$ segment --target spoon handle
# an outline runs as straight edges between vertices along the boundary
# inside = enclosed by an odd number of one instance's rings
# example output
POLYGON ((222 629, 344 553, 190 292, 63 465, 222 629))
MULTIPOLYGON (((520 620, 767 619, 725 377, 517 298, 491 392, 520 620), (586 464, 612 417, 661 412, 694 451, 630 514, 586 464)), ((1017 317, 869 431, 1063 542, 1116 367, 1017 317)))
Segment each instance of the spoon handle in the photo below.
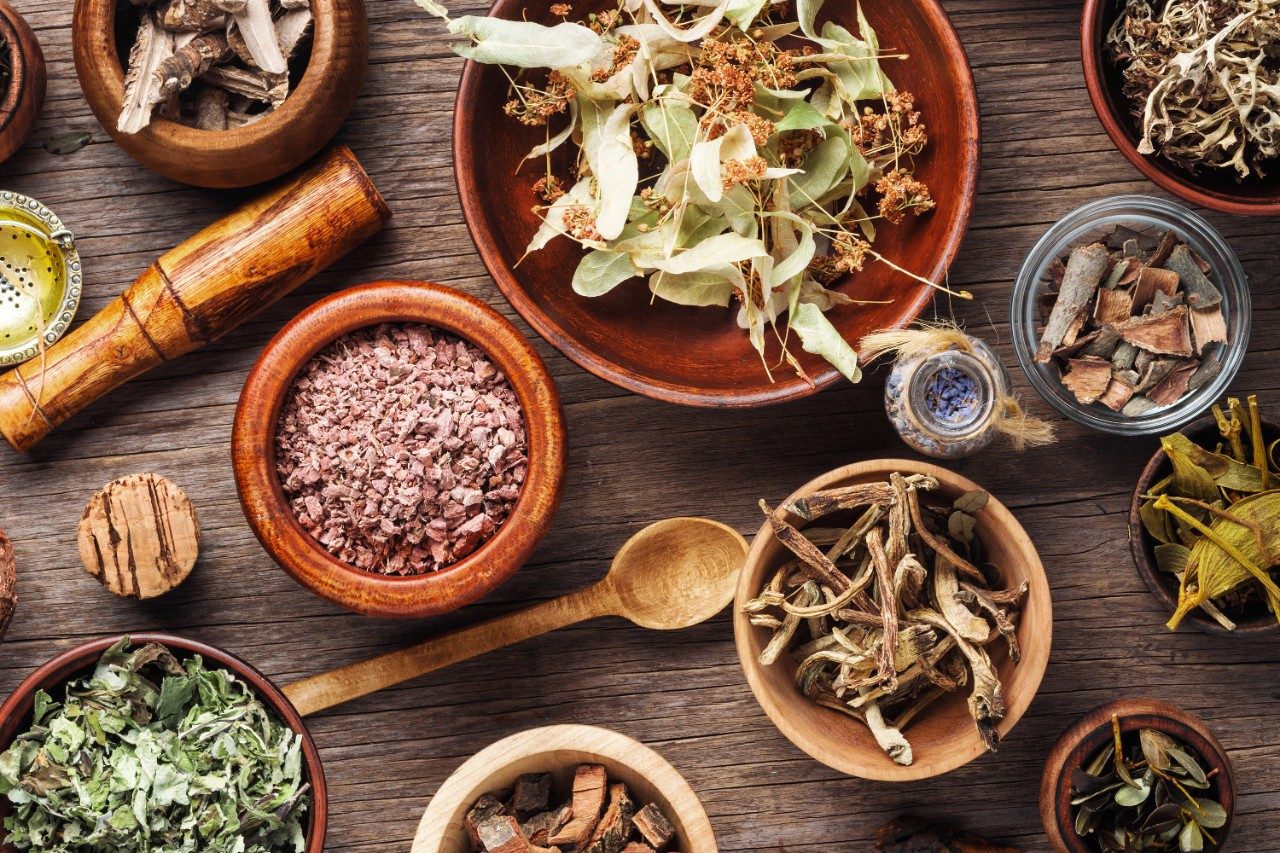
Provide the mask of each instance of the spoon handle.
POLYGON ((304 717, 451 665, 588 619, 609 614, 602 588, 597 585, 471 626, 436 636, 409 647, 301 680, 285 687, 283 691, 298 711, 304 717))

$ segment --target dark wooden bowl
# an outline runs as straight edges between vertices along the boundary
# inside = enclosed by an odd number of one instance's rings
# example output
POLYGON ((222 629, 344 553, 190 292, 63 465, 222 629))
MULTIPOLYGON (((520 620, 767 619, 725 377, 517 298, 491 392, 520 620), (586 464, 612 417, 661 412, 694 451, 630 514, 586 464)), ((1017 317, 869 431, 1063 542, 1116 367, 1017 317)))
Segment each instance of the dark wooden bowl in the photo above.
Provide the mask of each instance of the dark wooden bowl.
POLYGON ((101 125, 130 156, 152 169, 175 180, 204 187, 221 188, 250 186, 278 177, 306 161, 335 135, 353 105, 367 67, 368 27, 363 0, 313 0, 314 26, 309 56, 293 91, 281 107, 249 126, 221 131, 198 130, 157 116, 138 134, 124 134, 115 130, 124 95, 125 65, 133 34, 117 32, 117 0, 75 0, 72 37, 76 72, 88 103, 101 125))
POLYGON ((277 563, 312 592, 349 609, 372 616, 414 618, 442 614, 464 606, 493 590, 523 565, 547 531, 560 499, 565 467, 565 440, 559 398, 553 381, 533 347, 510 322, 480 300, 442 285, 388 280, 349 288, 318 302, 295 317, 267 345, 249 375, 239 399, 232 436, 233 465, 243 511, 259 541, 277 563), (483 348, 506 375, 523 408, 528 436, 529 471, 515 507, 494 535, 473 553, 440 571, 414 576, 390 576, 358 569, 333 556, 301 527, 284 497, 276 467, 275 436, 283 399, 299 371, 318 351, 348 332, 387 322, 417 322, 442 328, 483 348))
MULTIPOLYGON (((1164 451, 1158 448, 1144 467, 1132 497, 1129 518, 1129 539, 1135 564, 1139 575, 1152 594, 1163 603, 1169 616, 1177 609, 1178 587, 1175 579, 1159 570, 1154 553, 1155 542, 1143 526, 1140 515, 1141 497, 1154 485, 1173 471, 1164 451)), ((1182 619, 1204 633, 1233 637, 1256 637, 1275 633, 1280 627, 1276 618, 1260 599, 1251 602, 1247 611, 1239 615, 1228 613, 1238 628, 1230 632, 1199 608, 1193 610, 1182 619)), ((1198 422, 1182 431, 1196 443, 1212 445, 1220 434, 1211 416, 1198 422)), ((1280 437, 1280 427, 1269 421, 1263 421, 1263 428, 1269 442, 1280 437)))
MULTIPOLYGON (((936 702, 904 732, 912 745, 915 761, 909 766, 897 765, 881 750, 864 724, 836 711, 816 705, 801 694, 794 682, 795 663, 786 654, 773 665, 763 667, 758 658, 773 632, 751 624, 742 606, 756 596, 788 554, 766 523, 755 537, 739 580, 733 612, 735 644, 746 678, 759 704, 782 734, 813 758, 843 773, 881 781, 912 781, 944 774, 963 766, 987 752, 966 706, 967 689, 962 689, 936 702)), ((1016 665, 1004 653, 994 659, 1003 688, 1007 713, 997 729, 1005 737, 1026 711, 1038 690, 1050 656, 1052 636, 1052 602, 1046 574, 1033 543, 1012 513, 994 497, 978 515, 978 532, 990 561, 1004 572, 1008 583, 1029 582, 1029 591, 1016 631, 1023 658, 1016 665)), ((966 478, 930 463, 886 458, 857 463, 826 473, 798 489, 787 502, 826 488, 888 479, 891 472, 928 474, 940 480, 936 494, 949 500, 980 487, 966 478)))
MULTIPOLYGON (((583 252, 565 237, 519 260, 541 221, 531 210, 538 201, 531 189, 536 169, 517 170, 528 150, 545 139, 541 128, 526 128, 503 113, 509 83, 500 68, 468 62, 463 72, 454 115, 454 162, 463 212, 482 261, 506 297, 532 327, 578 365, 619 387, 669 402, 710 407, 753 407, 805 396, 837 381, 841 376, 822 359, 791 347, 813 382, 807 382, 785 366, 773 368, 776 381, 771 383, 745 332, 736 326, 733 310, 684 307, 652 300, 648 289, 637 278, 602 297, 586 298, 574 294, 569 282, 583 252)), ((936 0, 895 0, 862 6, 885 51, 909 53, 910 62, 886 61, 886 71, 898 86, 915 94, 931 139, 917 163, 917 176, 929 185, 939 208, 922 217, 881 229, 874 248, 897 264, 936 282, 942 279, 964 236, 977 185, 979 138, 977 99, 967 58, 950 21, 936 0)), ((868 262, 867 268, 840 286, 841 291, 866 300, 892 300, 887 304, 841 307, 828 315, 847 340, 856 343, 867 332, 911 323, 931 300, 933 290, 878 263, 868 262)), ((522 0, 497 0, 490 15, 553 22, 547 5, 530 5, 522 0)), ((856 3, 827 5, 824 15, 856 31, 856 3)), ((776 346, 770 353, 770 364, 776 363, 776 346)))
POLYGON ((21 147, 32 131, 42 109, 46 92, 46 68, 44 56, 36 36, 23 17, 6 2, 0 0, 0 38, 9 45, 11 73, 8 89, 0 94, 0 164, 21 147))
POLYGON ((1280 170, 1272 169, 1268 177, 1237 182, 1231 174, 1193 174, 1169 162, 1158 154, 1148 156, 1138 152, 1137 146, 1141 138, 1140 128, 1121 89, 1121 73, 1104 55, 1104 39, 1119 10, 1116 0, 1085 0, 1081 26, 1081 51, 1086 86, 1095 111, 1117 149, 1146 177, 1168 192, 1191 203, 1220 212, 1239 215, 1280 216, 1280 170))
MULTIPOLYGON (((197 654, 235 674, 252 687, 267 706, 273 710, 287 726, 301 737, 305 775, 311 786, 312 798, 305 853, 321 853, 325 845, 328 806, 326 782, 318 750, 302 719, 287 698, 266 676, 244 661, 215 647, 166 633, 135 633, 129 635, 135 645, 154 642, 163 644, 179 656, 197 654)), ((29 726, 36 691, 42 689, 52 693, 69 680, 90 672, 103 652, 119 640, 119 635, 84 643, 58 655, 24 679, 0 708, 0 751, 7 749, 17 735, 29 726)), ((0 827, 0 853, 16 853, 15 848, 5 843, 5 831, 0 827)), ((0 796, 0 820, 8 813, 8 799, 0 796)))
POLYGON ((1092 853, 1097 847, 1087 846, 1074 829, 1075 807, 1071 805, 1072 770, 1086 763, 1112 740, 1111 716, 1119 716, 1122 733, 1141 728, 1154 729, 1183 741, 1197 753, 1210 770, 1216 769, 1214 793, 1227 814, 1227 823, 1213 834, 1219 843, 1217 849, 1225 849, 1234 816, 1234 785, 1231 763, 1224 748, 1200 718, 1167 703, 1147 698, 1125 698, 1099 707, 1085 714, 1065 731, 1054 745, 1045 764, 1040 787, 1040 812, 1044 829, 1055 850, 1073 853, 1092 853))

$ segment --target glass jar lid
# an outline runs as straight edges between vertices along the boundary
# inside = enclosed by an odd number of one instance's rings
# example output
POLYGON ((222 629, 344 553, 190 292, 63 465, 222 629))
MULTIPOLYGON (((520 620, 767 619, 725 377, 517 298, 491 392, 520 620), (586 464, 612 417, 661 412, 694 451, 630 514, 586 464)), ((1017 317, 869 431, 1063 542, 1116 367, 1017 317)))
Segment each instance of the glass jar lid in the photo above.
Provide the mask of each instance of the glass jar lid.
POLYGON ((0 190, 0 366, 15 365, 37 356, 44 348, 56 342, 68 329, 79 305, 82 288, 81 262, 71 233, 54 213, 39 201, 11 191, 0 190))

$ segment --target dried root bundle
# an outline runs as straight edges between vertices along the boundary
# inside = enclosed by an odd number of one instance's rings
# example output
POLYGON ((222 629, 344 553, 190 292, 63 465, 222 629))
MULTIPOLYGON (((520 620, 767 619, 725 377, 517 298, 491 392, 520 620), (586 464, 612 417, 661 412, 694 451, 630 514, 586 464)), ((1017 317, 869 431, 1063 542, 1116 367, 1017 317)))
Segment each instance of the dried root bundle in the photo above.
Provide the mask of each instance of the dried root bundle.
POLYGON ((862 720, 889 757, 903 766, 913 763, 912 745, 902 733, 921 712, 946 693, 968 688, 969 710, 988 749, 996 749, 1005 708, 999 676, 988 649, 1000 640, 1014 661, 1020 657, 1015 625, 1028 584, 1004 589, 997 570, 983 561, 983 549, 976 532, 976 515, 989 501, 986 492, 967 493, 948 506, 925 505, 920 495, 939 486, 931 476, 892 474, 889 481, 828 489, 773 510, 762 504, 775 535, 794 554, 745 608, 752 623, 775 631, 759 659, 763 665, 773 664, 789 651, 797 663, 795 678, 799 690, 812 701, 862 720), (812 522, 838 512, 856 512, 853 524, 808 526, 802 531, 788 521, 788 516, 812 522))

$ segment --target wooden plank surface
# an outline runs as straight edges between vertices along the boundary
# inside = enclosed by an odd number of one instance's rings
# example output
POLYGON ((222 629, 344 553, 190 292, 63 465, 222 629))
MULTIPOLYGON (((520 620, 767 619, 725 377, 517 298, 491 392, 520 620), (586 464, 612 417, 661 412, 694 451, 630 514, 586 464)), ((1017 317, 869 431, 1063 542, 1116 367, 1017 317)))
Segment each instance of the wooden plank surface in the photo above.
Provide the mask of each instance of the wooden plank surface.
MULTIPOLYGON (((177 630, 242 656, 282 683, 583 585, 598 577, 621 542, 648 521, 674 514, 705 514, 753 532, 759 497, 777 500, 808 479, 839 464, 872 457, 910 455, 881 415, 881 371, 862 384, 755 413, 680 410, 619 391, 582 371, 536 339, 561 387, 571 444, 568 487, 555 527, 529 566, 487 600, 452 616, 421 623, 380 622, 351 615, 304 592, 268 560, 243 522, 229 464, 230 424, 240 385, 262 346, 285 320, 320 296, 357 282, 390 277, 433 279, 476 293, 511 315, 475 254, 458 209, 451 169, 450 118, 460 65, 438 27, 406 0, 370 0, 372 56, 364 92, 339 138, 354 149, 396 212, 390 228, 326 274, 211 348, 166 366, 87 411, 26 457, 0 449, 0 521, 18 550, 20 606, 0 653, 0 695, 56 652, 93 636, 140 629, 177 630), (204 554, 190 582, 166 600, 144 604, 115 601, 81 568, 75 549, 76 523, 91 493, 116 476, 148 471, 172 477, 195 501, 204 529, 204 554)), ((1121 440, 1087 432, 1060 420, 1061 443, 1020 457, 993 450, 953 466, 1009 503, 1037 543, 1050 576, 1056 616, 1053 656, 1040 695, 1000 751, 941 779, 896 787, 846 778, 805 757, 777 733, 757 707, 738 668, 727 614, 695 630, 661 637, 613 620, 583 625, 357 702, 311 720, 331 786, 330 850, 406 850, 428 798, 461 761, 500 736, 553 721, 608 725, 651 744, 676 765, 702 797, 724 851, 865 850, 880 823, 904 810, 952 819, 1030 850, 1045 849, 1035 800, 1041 765, 1053 738, 1081 712, 1120 695, 1155 695, 1206 716, 1231 753, 1240 787, 1234 850, 1274 849, 1280 833, 1280 751, 1273 712, 1280 693, 1275 641, 1246 643, 1163 629, 1163 614, 1131 567, 1125 517, 1129 494, 1154 439, 1121 440)), ((1007 318, 1009 285, 1031 244, 1051 222, 1081 203, 1117 192, 1159 193, 1114 151, 1089 106, 1078 59, 1079 2, 1039 0, 945 0, 971 57, 983 109, 982 194, 951 280, 979 295, 959 313, 1013 365, 1007 318)), ((15 0, 40 37, 49 61, 49 100, 31 143, 0 169, 0 186, 34 195, 54 208, 77 235, 87 274, 82 319, 102 306, 162 251, 235 205, 247 193, 197 190, 160 178, 132 162, 95 123, 81 96, 71 63, 69 1, 15 0), (93 133, 91 145, 65 157, 41 149, 43 139, 79 129, 93 133)), ((1266 393, 1276 415, 1280 255, 1275 223, 1210 215, 1238 252, 1254 283, 1253 341, 1234 389, 1266 393)))

